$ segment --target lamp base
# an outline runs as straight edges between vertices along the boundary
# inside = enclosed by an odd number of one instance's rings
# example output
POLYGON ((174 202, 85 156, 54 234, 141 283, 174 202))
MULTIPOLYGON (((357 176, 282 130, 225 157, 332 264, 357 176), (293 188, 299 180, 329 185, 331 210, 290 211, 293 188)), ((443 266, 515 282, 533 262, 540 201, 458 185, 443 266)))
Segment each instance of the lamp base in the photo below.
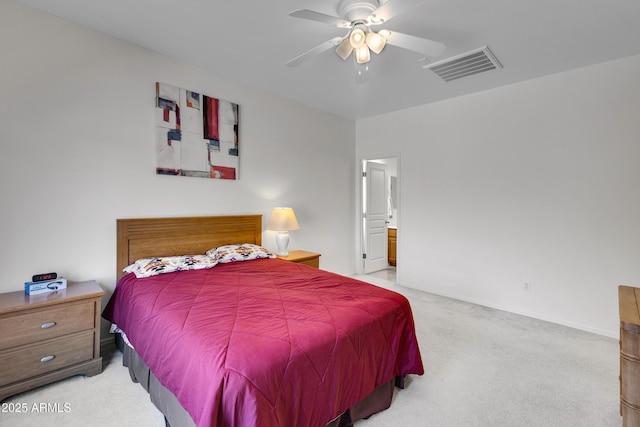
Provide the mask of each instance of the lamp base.
POLYGON ((290 239, 288 231, 279 231, 276 235, 276 240, 277 250, 276 254, 280 256, 288 256, 288 252, 287 248, 289 243, 289 239, 290 239))

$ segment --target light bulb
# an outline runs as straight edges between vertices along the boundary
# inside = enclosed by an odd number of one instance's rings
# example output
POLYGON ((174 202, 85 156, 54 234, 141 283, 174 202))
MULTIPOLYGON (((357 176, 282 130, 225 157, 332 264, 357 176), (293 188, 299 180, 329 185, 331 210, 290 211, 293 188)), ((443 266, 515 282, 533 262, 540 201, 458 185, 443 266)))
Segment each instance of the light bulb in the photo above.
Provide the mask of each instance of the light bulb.
POLYGON ((359 28, 355 28, 351 33, 349 38, 351 46, 355 49, 359 48, 365 44, 366 38, 365 34, 363 30, 359 28))

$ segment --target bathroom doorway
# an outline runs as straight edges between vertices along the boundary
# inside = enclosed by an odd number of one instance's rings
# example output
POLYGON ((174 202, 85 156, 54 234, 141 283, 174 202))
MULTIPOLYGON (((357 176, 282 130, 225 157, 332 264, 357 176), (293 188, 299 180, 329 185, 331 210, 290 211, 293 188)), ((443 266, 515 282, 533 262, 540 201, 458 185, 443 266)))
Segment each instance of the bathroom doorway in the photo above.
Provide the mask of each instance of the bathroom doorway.
POLYGON ((396 282, 397 278, 396 268, 398 260, 397 253, 398 217, 399 208, 398 189, 398 157, 387 157, 383 158, 362 160, 361 209, 361 233, 362 273, 396 282))

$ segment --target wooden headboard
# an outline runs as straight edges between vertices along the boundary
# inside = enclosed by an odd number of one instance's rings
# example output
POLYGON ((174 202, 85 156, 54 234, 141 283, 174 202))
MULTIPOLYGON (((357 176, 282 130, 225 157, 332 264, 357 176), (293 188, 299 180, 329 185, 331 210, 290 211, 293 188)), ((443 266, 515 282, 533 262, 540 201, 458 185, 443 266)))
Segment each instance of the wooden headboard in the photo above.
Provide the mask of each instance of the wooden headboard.
POLYGON ((262 233, 262 215, 240 215, 236 216, 212 216, 188 217, 117 219, 117 279, 123 275, 122 270, 137 259, 152 257, 202 254, 209 249, 222 245, 238 243, 250 243, 261 245, 262 233))

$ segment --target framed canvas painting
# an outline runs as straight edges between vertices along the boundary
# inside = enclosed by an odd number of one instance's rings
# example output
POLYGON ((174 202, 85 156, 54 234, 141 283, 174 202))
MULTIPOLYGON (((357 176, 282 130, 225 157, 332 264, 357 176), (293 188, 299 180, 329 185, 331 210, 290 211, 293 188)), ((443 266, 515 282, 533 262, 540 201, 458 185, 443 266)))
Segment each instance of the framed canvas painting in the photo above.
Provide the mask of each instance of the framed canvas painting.
POLYGON ((189 90, 158 82, 156 86, 156 174, 238 180, 238 165, 239 161, 238 148, 238 104, 205 95, 189 90))

